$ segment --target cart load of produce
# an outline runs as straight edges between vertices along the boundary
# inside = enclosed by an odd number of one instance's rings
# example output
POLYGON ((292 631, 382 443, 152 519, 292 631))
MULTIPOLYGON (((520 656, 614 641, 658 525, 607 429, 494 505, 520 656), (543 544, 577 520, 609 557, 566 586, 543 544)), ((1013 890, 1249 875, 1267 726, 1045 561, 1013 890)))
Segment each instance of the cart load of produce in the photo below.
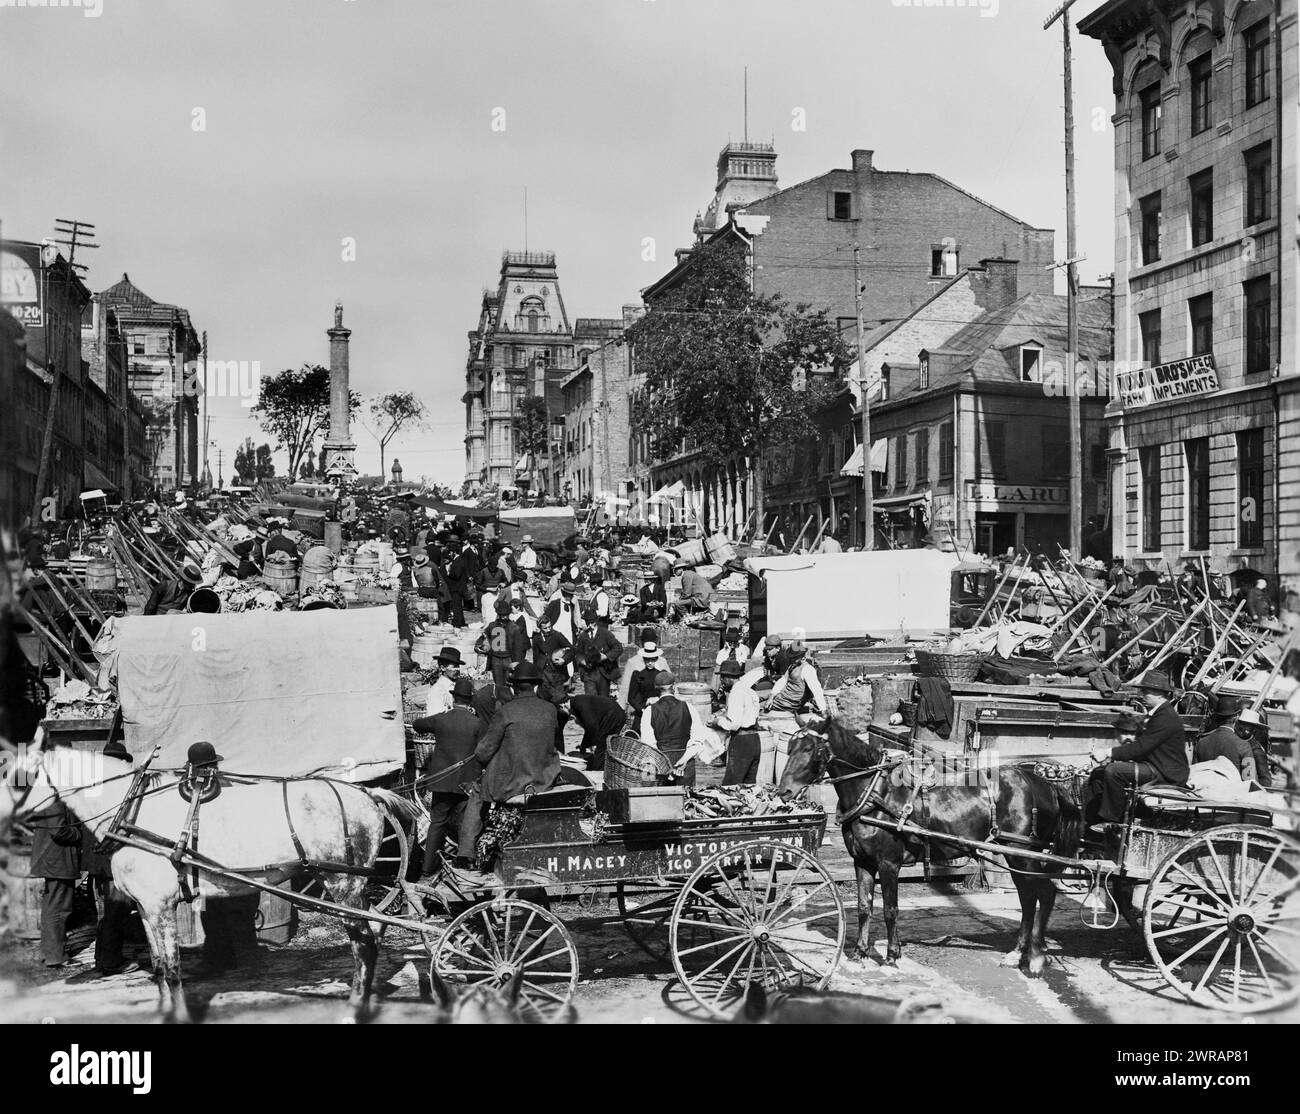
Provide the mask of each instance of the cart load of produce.
POLYGON ((117 709, 117 700, 112 692, 93 690, 85 681, 67 681, 50 699, 46 713, 47 719, 111 719, 117 709))
POLYGON ((232 576, 222 576, 211 588, 222 600, 222 612, 233 613, 252 611, 268 611, 281 610, 283 603, 281 597, 258 580, 241 581, 232 576))
POLYGON ((685 804, 685 819, 712 819, 726 817, 765 816, 822 811, 818 805, 805 801, 794 802, 783 799, 772 785, 737 785, 698 790, 687 790, 685 804))

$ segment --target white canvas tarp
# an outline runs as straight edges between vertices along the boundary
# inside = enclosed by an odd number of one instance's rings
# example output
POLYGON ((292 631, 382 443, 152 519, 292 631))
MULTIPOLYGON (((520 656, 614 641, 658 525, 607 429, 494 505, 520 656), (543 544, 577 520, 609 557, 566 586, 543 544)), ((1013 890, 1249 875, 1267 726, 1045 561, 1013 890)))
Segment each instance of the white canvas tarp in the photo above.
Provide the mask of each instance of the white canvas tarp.
POLYGON ((405 759, 396 609, 389 606, 349 610, 131 617, 117 621, 112 647, 128 750, 138 762, 159 744, 163 747, 153 764, 161 769, 183 766, 190 743, 209 740, 223 757, 222 769, 237 773, 301 776, 322 773, 363 781, 401 768, 405 759))
POLYGON ((887 635, 902 632, 922 636, 950 628, 951 571, 959 562, 955 554, 926 549, 753 558, 744 563, 750 575, 761 575, 765 581, 767 630, 771 633, 817 639, 858 637, 864 634, 887 635))

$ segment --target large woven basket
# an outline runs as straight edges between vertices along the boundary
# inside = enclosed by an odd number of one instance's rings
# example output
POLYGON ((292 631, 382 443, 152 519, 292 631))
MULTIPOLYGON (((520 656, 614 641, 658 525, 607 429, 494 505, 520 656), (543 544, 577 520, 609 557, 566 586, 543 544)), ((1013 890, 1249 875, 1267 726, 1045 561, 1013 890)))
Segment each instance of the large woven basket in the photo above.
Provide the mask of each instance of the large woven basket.
POLYGON ((652 787, 666 783, 672 776, 672 766, 665 756, 653 747, 643 743, 633 733, 610 737, 607 742, 604 772, 604 787, 608 789, 652 787))
POLYGON ((977 677, 982 661, 981 655, 974 653, 948 653, 922 649, 917 649, 916 654, 918 675, 943 678, 951 682, 971 682, 977 677))

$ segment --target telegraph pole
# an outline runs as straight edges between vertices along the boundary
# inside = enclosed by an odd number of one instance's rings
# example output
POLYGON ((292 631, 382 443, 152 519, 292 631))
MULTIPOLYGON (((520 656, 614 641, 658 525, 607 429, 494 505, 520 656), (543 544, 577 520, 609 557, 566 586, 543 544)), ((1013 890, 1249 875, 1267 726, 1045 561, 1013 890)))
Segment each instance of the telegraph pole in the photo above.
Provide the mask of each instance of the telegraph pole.
POLYGON ((858 372, 860 388, 861 428, 861 440, 863 452, 863 500, 865 523, 862 547, 865 552, 874 549, 874 523, 873 478, 871 466, 870 417, 866 368, 864 315, 863 304, 863 286, 860 267, 860 246, 856 239, 853 245, 853 258, 857 328, 858 372))
POLYGON ((210 444, 207 396, 208 392, 207 367, 208 349, 208 338, 206 328, 202 333, 203 386, 202 413, 203 465, 200 480, 201 488, 204 484, 210 490, 211 482, 208 448, 210 444))
POLYGON ((1066 0, 1043 25, 1046 31, 1058 18, 1062 21, 1064 55, 1066 220, 1067 320, 1066 386, 1069 410, 1069 466, 1070 502, 1069 543, 1072 556, 1078 560, 1082 554, 1082 460, 1081 409, 1077 381, 1078 335, 1078 286, 1076 228, 1074 125, 1071 34, 1069 11, 1075 0, 1066 0))

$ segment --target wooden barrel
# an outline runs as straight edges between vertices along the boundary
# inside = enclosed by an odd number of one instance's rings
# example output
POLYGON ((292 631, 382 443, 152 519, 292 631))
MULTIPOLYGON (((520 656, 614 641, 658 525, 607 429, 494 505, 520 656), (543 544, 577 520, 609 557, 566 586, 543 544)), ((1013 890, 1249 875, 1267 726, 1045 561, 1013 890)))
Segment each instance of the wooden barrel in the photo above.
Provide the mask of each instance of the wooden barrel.
POLYGON ((411 659, 419 666, 426 669, 430 668, 436 663, 441 647, 441 640, 426 635, 414 637, 410 651, 411 659))
POLYGON ((353 570, 355 574, 360 575, 366 574, 373 575, 379 567, 378 557, 373 552, 357 553, 353 563, 353 570))
POLYGON ((186 610, 191 613, 206 614, 213 614, 220 613, 222 609, 222 602, 220 596, 210 588, 199 587, 192 592, 186 604, 186 610))
POLYGON ((712 713, 712 695, 710 685, 702 682, 685 682, 677 684, 676 691, 677 697, 685 703, 694 707, 702 720, 707 722, 712 713))
POLYGON ((41 905, 44 886, 44 879, 30 877, 30 850, 11 847, 5 877, 8 900, 8 930, 16 939, 31 940, 40 938, 41 905))
POLYGON ((93 558, 86 564, 85 581, 86 588, 91 591, 116 592, 118 584, 117 562, 110 558, 93 558))
POLYGON ((298 575, 293 565, 284 565, 269 561, 263 568, 263 577, 269 588, 283 598, 289 598, 298 592, 298 575))
POLYGON ((309 589, 324 581, 332 579, 332 574, 328 571, 304 569, 298 578, 298 589, 300 593, 304 593, 309 589))
POLYGON ((714 564, 723 565, 736 559, 735 549, 725 535, 719 532, 711 535, 704 542, 710 559, 714 564))

